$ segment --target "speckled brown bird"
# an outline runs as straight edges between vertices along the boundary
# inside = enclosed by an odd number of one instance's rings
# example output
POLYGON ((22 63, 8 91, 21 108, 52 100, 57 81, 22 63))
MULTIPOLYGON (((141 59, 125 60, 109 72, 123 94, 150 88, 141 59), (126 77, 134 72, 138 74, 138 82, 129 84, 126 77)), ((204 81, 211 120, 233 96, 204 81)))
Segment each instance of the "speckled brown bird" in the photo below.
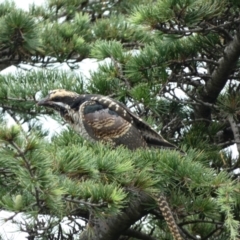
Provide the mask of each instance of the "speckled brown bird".
POLYGON ((81 95, 74 92, 64 90, 64 89, 51 90, 47 97, 39 101, 38 105, 52 108, 60 113, 67 123, 71 125, 74 130, 85 138, 91 141, 100 141, 111 144, 113 146, 123 145, 132 150, 142 147, 143 148, 149 147, 160 148, 176 149, 176 146, 167 141, 158 133, 139 117, 133 113, 125 106, 121 103, 108 97, 100 95, 88 94, 81 95))
MULTIPOLYGON (((66 122, 70 124, 75 131, 86 139, 94 142, 99 141, 110 144, 115 147, 122 145, 132 150, 139 148, 147 148, 149 147, 158 148, 177 149, 176 146, 167 141, 158 133, 139 117, 133 113, 125 106, 121 103, 108 97, 100 95, 86 94, 81 95, 73 92, 62 89, 51 90, 47 97, 38 102, 39 106, 49 107, 59 112, 66 122)), ((160 197, 156 197, 156 201, 166 221, 175 240, 182 240, 180 232, 165 197, 161 195, 160 197)))

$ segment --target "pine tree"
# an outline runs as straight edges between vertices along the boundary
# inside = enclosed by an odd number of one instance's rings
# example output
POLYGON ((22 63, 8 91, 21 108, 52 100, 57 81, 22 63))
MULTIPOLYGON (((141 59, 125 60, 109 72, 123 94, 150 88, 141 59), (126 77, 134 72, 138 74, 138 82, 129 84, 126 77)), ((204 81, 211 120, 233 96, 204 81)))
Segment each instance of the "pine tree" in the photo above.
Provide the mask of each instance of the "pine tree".
POLYGON ((184 239, 201 239, 222 240, 239 238, 240 202, 239 179, 240 158, 231 154, 226 148, 235 144, 238 154, 240 150, 240 96, 239 92, 240 20, 240 3, 236 0, 155 0, 63 1, 48 0, 44 6, 39 7, 32 5, 28 11, 17 9, 11 1, 0 4, 0 71, 14 64, 19 70, 16 74, 0 75, 0 209, 10 211, 15 214, 9 221, 18 221, 13 217, 21 213, 23 218, 17 223, 20 231, 28 233, 28 239, 93 239, 115 240, 136 239, 172 239, 169 229, 158 206, 154 196, 164 194, 169 204, 184 239), (164 150, 144 150, 130 151, 121 147, 114 149, 108 146, 88 142, 67 127, 61 133, 50 136, 39 119, 49 115, 64 126, 63 120, 52 111, 36 106, 39 96, 47 96, 48 90, 62 88, 81 93, 96 93, 110 96, 125 104, 158 131, 168 140, 181 148, 187 154, 164 150), (86 81, 78 71, 79 63, 87 58, 106 59, 86 81), (68 71, 55 70, 57 64, 67 63, 68 71), (16 124, 6 124, 10 117, 16 124))

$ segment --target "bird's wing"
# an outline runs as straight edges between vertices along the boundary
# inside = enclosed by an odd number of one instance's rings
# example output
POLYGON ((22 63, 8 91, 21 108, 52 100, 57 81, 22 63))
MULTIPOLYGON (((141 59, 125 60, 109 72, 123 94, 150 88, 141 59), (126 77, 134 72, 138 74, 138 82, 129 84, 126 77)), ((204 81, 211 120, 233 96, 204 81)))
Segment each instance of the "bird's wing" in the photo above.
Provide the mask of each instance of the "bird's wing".
MULTIPOLYGON (((119 129, 124 129, 128 127, 130 128, 123 134, 131 134, 136 136, 131 140, 136 142, 136 138, 140 137, 141 142, 144 142, 144 146, 159 148, 165 148, 176 149, 177 147, 165 140, 162 136, 149 126, 149 125, 136 115, 129 110, 126 106, 119 102, 113 99, 107 97, 103 97, 98 95, 92 95, 91 100, 93 100, 95 103, 94 107, 91 107, 93 115, 88 115, 94 117, 101 114, 103 121, 109 119, 115 119, 115 125, 111 125, 113 130, 116 126, 118 130, 119 129), (102 108, 102 111, 93 111, 98 108, 102 108)), ((86 108, 89 110, 90 108, 86 108)))
POLYGON ((123 145, 130 149, 135 149, 141 147, 147 147, 146 143, 140 132, 131 122, 130 116, 127 116, 127 112, 118 105, 115 105, 115 103, 106 104, 106 100, 96 100, 92 99, 81 104, 79 111, 82 117, 82 122, 86 131, 93 139, 101 141, 110 143, 114 146, 123 145), (101 101, 105 101, 105 103, 101 103, 101 101))
POLYGON ((150 126, 140 118, 136 115, 131 112, 129 112, 129 113, 133 119, 136 126, 138 128, 146 142, 149 147, 161 148, 176 149, 178 148, 173 144, 169 142, 166 140, 150 126))

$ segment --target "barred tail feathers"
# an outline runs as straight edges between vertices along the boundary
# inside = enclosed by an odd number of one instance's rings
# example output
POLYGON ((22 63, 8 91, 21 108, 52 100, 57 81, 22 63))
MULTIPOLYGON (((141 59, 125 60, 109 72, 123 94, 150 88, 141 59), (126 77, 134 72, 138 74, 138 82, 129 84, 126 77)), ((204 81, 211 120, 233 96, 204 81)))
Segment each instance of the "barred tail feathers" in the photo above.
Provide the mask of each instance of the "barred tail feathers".
POLYGON ((163 216, 166 221, 169 228, 175 240, 183 240, 182 235, 181 237, 180 231, 173 216, 172 212, 167 202, 166 198, 162 195, 156 199, 157 202, 160 210, 161 210, 163 216))

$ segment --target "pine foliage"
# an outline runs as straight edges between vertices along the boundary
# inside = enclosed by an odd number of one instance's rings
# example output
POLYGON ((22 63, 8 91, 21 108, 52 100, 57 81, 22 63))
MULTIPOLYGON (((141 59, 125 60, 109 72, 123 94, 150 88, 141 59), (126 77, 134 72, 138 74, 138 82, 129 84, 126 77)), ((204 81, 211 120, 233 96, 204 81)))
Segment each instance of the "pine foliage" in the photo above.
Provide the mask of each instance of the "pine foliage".
POLYGON ((42 6, 30 6, 29 10, 21 10, 12 3, 7 1, 0 4, 0 70, 4 70, 13 65, 19 69, 11 74, 0 74, 0 209, 12 212, 12 217, 4 220, 16 223, 20 231, 28 234, 28 239, 70 239, 93 240, 100 239, 99 234, 106 240, 145 239, 173 239, 154 198, 164 193, 177 223, 184 235, 184 239, 234 240, 239 239, 240 186, 238 181, 240 164, 239 154, 232 155, 228 147, 235 145, 235 152, 240 152, 240 135, 239 131, 240 114, 239 83, 240 29, 240 5, 238 0, 134 0, 84 1, 49 0, 42 6), (108 146, 88 142, 67 127, 61 118, 51 110, 38 107, 36 102, 50 90, 62 88, 80 93, 92 93, 108 95, 125 104, 171 142, 177 145, 185 154, 175 151, 141 149, 133 152, 121 147, 114 149, 108 146), (85 78, 80 64, 90 57, 99 62, 98 68, 85 78), (56 134, 52 134, 49 117, 65 127, 56 134), (59 70, 62 65, 68 70, 59 70), (45 127, 41 121, 46 118, 45 127), (8 124, 9 119, 15 123, 8 124))

